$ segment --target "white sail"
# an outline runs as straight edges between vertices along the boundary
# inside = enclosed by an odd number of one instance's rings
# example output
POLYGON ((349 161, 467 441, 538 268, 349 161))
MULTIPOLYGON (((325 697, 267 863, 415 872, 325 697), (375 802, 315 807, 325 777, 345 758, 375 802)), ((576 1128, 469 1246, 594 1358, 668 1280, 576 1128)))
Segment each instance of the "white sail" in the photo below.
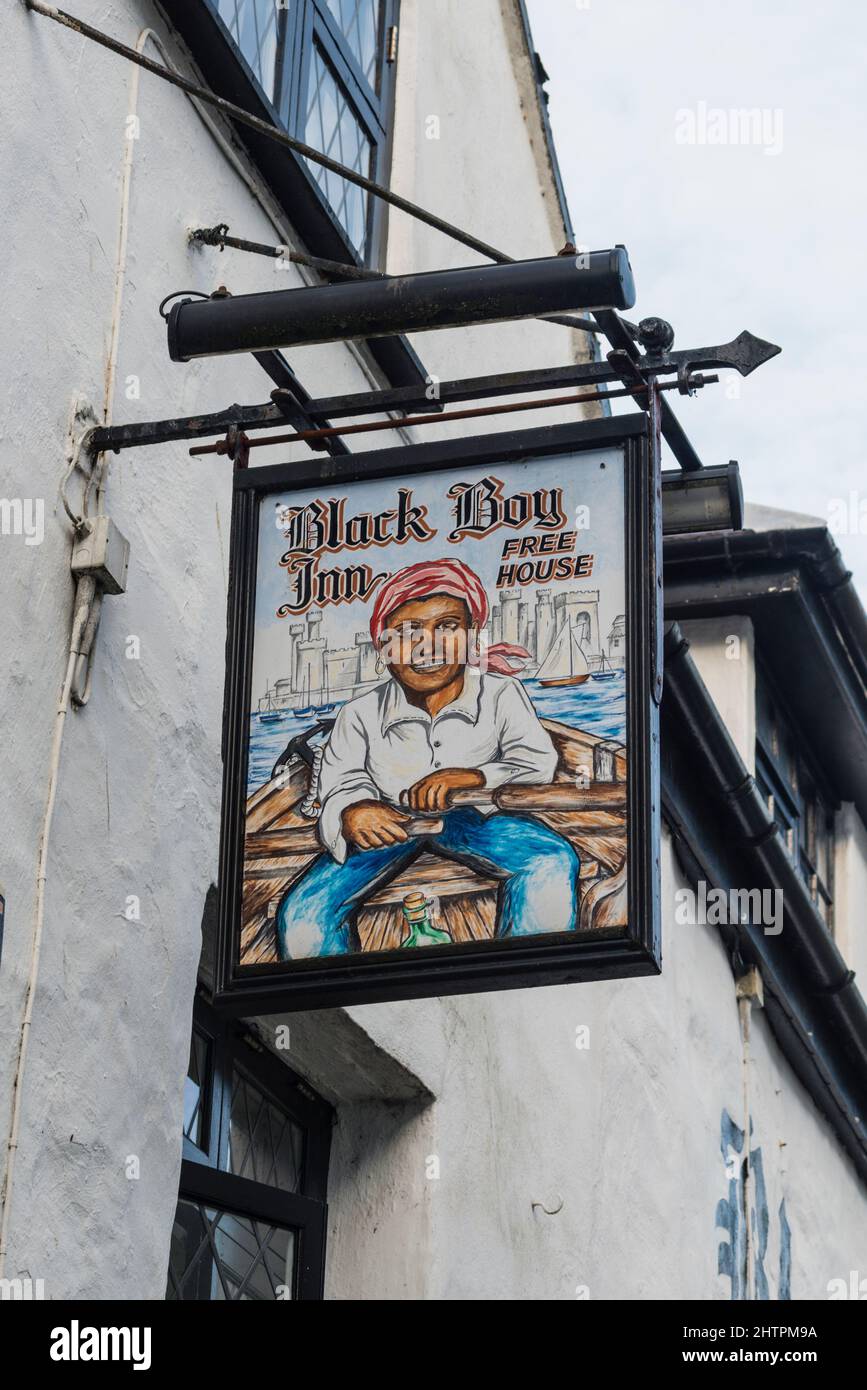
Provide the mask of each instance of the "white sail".
POLYGON ((567 620, 562 625, 545 660, 537 673, 537 680, 563 680, 588 674, 589 668, 585 654, 578 641, 576 633, 567 620))

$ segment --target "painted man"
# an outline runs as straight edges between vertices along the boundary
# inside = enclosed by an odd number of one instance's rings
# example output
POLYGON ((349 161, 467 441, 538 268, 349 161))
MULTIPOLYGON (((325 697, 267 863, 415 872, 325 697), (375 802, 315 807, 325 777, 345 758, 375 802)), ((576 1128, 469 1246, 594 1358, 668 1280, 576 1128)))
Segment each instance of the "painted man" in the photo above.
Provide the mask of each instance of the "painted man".
POLYGON ((487 597, 478 575, 456 558, 410 565, 383 583, 373 608, 369 630, 387 679, 371 690, 347 702, 339 712, 321 759, 317 793, 321 808, 318 833, 326 851, 290 889, 276 915, 281 959, 340 954, 350 951, 349 926, 353 912, 367 894, 396 875, 419 851, 419 837, 407 828, 427 816, 443 827, 422 843, 485 871, 486 867, 504 875, 496 935, 503 937, 572 930, 577 916, 579 859, 569 842, 536 820, 500 813, 483 794, 508 784, 547 784, 553 780, 558 755, 508 659, 529 654, 517 646, 499 643, 480 654, 480 634, 488 615, 487 597), (456 792, 478 792, 480 806, 451 804, 456 792))

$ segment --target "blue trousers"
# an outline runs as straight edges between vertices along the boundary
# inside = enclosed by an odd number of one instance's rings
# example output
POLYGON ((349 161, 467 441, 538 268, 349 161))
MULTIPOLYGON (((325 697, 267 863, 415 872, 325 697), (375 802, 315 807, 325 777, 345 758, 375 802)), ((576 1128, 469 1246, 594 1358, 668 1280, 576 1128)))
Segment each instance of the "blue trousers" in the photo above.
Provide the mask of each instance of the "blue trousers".
POLYGON ((579 857, 566 839, 539 822, 496 812, 486 817, 473 808, 461 808, 445 813, 442 833, 373 850, 352 849, 343 864, 324 853, 290 889, 278 908, 276 922, 279 952, 282 960, 346 954, 350 951, 349 928, 352 913, 366 894, 391 879, 423 847, 437 848, 484 871, 487 866, 508 875, 502 887, 496 935, 500 937, 569 931, 577 924, 579 857))

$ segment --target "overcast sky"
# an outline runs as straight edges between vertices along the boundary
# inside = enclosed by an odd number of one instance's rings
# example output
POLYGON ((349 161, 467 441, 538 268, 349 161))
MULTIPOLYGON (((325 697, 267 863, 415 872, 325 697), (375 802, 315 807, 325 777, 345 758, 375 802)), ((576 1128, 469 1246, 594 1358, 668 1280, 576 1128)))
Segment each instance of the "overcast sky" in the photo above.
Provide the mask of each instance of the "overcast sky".
POLYGON ((867 188, 867 7, 848 0, 725 0, 527 0, 537 49, 549 74, 550 113, 577 241, 594 249, 624 243, 629 251, 639 297, 630 319, 657 314, 674 324, 676 348, 728 342, 744 328, 783 347, 782 354, 739 385, 711 386, 692 399, 668 396, 706 464, 739 460, 747 500, 812 514, 834 523, 836 541, 867 594, 867 478, 865 360, 861 351, 867 307, 867 188), (758 143, 741 143, 741 122, 716 114, 755 108, 763 114, 758 143), (839 528, 840 505, 855 492, 848 532, 839 528))

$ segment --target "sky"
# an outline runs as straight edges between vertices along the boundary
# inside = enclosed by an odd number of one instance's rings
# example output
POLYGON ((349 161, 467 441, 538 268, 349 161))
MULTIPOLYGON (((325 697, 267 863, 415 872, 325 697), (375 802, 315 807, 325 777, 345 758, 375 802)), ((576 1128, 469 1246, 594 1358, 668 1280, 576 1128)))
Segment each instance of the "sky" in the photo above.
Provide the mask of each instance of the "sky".
POLYGON ((675 326, 675 349, 728 342, 744 329, 781 346, 782 354, 746 379, 733 376, 691 398, 668 397, 706 465, 739 460, 746 501, 816 515, 829 524, 865 599, 867 595, 867 407, 860 337, 867 319, 867 7, 848 0, 725 0, 527 0, 536 47, 549 75, 550 114, 577 242, 594 250, 622 243, 628 248, 639 297, 630 320, 657 314, 675 326), (737 112, 759 111, 747 131, 737 112))

